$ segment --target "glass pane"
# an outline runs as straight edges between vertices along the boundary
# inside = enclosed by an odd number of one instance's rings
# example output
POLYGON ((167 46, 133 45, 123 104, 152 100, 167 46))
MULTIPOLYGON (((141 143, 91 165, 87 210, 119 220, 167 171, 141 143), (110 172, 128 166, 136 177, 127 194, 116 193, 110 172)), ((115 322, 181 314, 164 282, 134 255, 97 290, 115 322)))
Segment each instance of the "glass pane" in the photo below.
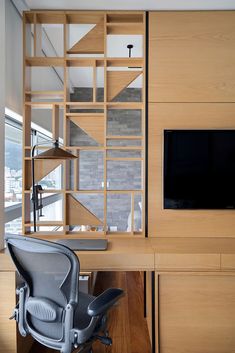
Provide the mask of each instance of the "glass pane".
POLYGON ((131 220, 131 195, 129 194, 108 194, 107 197, 107 221, 108 231, 113 232, 125 232, 129 231, 128 228, 128 221, 129 217, 131 220))
POLYGON ((11 206, 18 203, 22 202, 22 130, 6 123, 5 126, 5 207, 11 206))
POLYGON ((5 232, 8 233, 17 234, 21 234, 22 232, 22 219, 21 217, 16 219, 15 219, 7 223, 5 223, 5 232))
POLYGON ((108 181, 107 186, 109 190, 136 190, 141 189, 142 185, 142 180, 141 161, 107 161, 107 177, 108 181))

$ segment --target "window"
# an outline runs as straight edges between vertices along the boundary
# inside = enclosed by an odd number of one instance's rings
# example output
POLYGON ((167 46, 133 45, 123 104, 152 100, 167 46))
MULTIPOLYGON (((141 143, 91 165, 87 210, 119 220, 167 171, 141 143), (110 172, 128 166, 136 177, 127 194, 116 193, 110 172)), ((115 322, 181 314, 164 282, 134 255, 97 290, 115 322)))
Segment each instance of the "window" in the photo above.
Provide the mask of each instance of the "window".
MULTIPOLYGON (((12 233, 22 233, 22 163, 23 154, 22 150, 23 138, 22 127, 22 123, 6 115, 5 120, 5 232, 12 233)), ((52 189, 57 188, 61 188, 62 172, 61 165, 49 174, 40 182, 44 189, 48 188, 52 189)), ((39 127, 38 127, 34 124, 36 128, 31 130, 32 144, 40 144, 44 145, 48 143, 48 148, 50 148, 51 136, 49 131, 47 136, 45 131, 41 132, 39 127)), ((46 194, 44 202, 47 217, 50 219, 53 215, 55 211, 55 202, 53 194, 46 194)))
POLYGON ((6 119, 5 128, 5 207, 13 206, 22 202, 22 130, 19 124, 15 123, 8 119, 6 119))

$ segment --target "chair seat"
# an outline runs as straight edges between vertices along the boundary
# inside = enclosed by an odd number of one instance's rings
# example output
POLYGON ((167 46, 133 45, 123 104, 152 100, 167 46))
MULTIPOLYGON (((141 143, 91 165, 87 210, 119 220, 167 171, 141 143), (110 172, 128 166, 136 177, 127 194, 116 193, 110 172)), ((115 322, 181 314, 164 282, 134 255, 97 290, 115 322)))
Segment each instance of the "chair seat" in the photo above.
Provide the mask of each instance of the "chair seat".
POLYGON ((88 315, 87 312, 88 305, 95 299, 95 297, 91 295, 83 293, 84 292, 79 292, 79 303, 77 308, 75 312, 74 325, 74 327, 80 329, 80 330, 86 328, 89 324, 91 320, 91 316, 88 315))

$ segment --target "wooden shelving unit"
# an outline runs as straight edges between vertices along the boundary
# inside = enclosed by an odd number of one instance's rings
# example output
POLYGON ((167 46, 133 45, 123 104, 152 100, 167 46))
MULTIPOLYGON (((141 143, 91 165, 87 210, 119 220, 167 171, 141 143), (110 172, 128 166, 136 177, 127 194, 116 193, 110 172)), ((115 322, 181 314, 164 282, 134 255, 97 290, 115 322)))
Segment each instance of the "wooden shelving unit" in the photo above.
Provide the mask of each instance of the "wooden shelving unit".
MULTIPOLYGON (((24 15, 24 65, 23 69, 24 81, 24 136, 23 151, 24 155, 23 176, 23 205, 22 218, 24 234, 45 238, 66 237, 113 237, 117 236, 130 237, 144 237, 145 211, 145 157, 144 153, 145 147, 145 12, 75 11, 26 11, 24 15), (74 163, 72 172, 74 184, 71 188, 71 166, 69 162, 37 160, 35 164, 36 168, 36 179, 39 183, 52 169, 62 165, 62 187, 58 189, 45 189, 41 192, 45 197, 50 194, 58 194, 62 199, 62 221, 38 221, 39 230, 34 234, 32 230, 32 219, 30 215, 31 199, 31 151, 32 147, 31 132, 32 113, 34 109, 49 109, 51 113, 51 130, 53 139, 61 138, 61 131, 60 112, 63 111, 63 148, 78 156, 74 163), (111 162, 119 163, 126 162, 139 162, 141 167, 142 188, 135 190, 114 190, 108 187, 108 169, 106 165, 111 162), (103 188, 96 190, 85 190, 79 188, 79 162, 80 154, 84 151, 103 152, 103 188), (109 135, 107 127, 109 110, 141 110, 141 135, 109 135), (113 232, 108 225, 108 195, 128 195, 130 199, 131 225, 129 230, 124 232, 113 232), (107 53, 107 38, 111 35, 142 35, 142 57, 110 57, 107 53), (70 68, 91 68, 93 77, 93 92, 91 101, 71 101, 70 80, 70 68), (31 70, 35 67, 60 68, 63 72, 63 90, 42 90, 34 89, 31 84, 31 70), (44 25, 61 25, 63 30, 63 57, 46 57, 43 53, 42 33, 44 25), (118 101, 117 96, 132 83, 138 76, 142 76, 142 84, 141 101, 118 101), (103 197, 103 220, 98 217, 80 201, 74 196, 79 195, 99 195, 103 197), (93 146, 87 145, 75 146, 71 144, 70 127, 71 122, 78 127, 97 143, 93 146), (93 24, 92 29, 70 47, 70 25, 93 24), (141 198, 142 212, 141 229, 135 230, 135 200, 137 196, 141 198), (103 99, 97 99, 97 68, 102 68, 104 77, 103 99), (90 226, 90 230, 72 231, 71 226, 90 226), (120 157, 108 155, 110 151, 121 151, 127 154, 120 157), (45 226, 50 227, 57 226, 58 232, 43 230, 45 226), (139 152, 141 156, 128 156, 128 151, 139 152), (120 145, 112 145, 115 141, 120 145)), ((43 150, 51 147, 39 146, 37 150, 43 150)))

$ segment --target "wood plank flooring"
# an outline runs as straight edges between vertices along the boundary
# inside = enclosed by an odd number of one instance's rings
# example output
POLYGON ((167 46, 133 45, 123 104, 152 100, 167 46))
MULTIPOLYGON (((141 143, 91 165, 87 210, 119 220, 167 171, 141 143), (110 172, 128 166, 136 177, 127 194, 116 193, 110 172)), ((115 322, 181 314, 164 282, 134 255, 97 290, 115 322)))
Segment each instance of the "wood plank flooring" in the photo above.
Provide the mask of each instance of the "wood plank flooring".
MULTIPOLYGON (((141 272, 99 272, 97 278, 94 295, 98 295, 104 290, 110 287, 119 287, 125 290, 125 296, 120 301, 118 305, 109 313, 109 332, 114 344, 110 347, 106 347, 99 342, 95 342, 93 345, 93 353, 151 353, 151 348, 146 319, 144 319, 143 286, 143 280, 141 272)), ((35 342, 30 353, 53 353, 54 351, 46 348, 35 342)))

